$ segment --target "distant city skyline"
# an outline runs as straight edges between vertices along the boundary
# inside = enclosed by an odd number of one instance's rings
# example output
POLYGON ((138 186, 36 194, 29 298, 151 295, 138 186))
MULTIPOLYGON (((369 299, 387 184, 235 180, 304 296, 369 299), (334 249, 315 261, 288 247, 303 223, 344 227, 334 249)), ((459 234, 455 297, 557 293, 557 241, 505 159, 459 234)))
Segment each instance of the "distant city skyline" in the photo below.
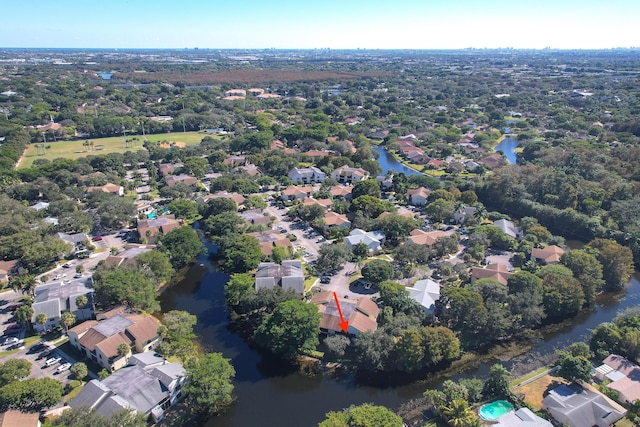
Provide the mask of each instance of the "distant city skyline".
POLYGON ((284 0, 276 2, 253 0, 220 1, 192 0, 175 1, 163 0, 111 0, 106 2, 22 0, 3 0, 0 30, 0 46, 23 48, 142 48, 311 49, 318 48, 345 49, 431 49, 508 48, 541 49, 547 47, 559 49, 605 49, 623 47, 640 47, 640 33, 637 29, 637 18, 640 14, 640 2, 636 0, 542 0, 523 2, 499 0, 449 0, 398 0, 394 1, 366 0, 307 2, 284 0))

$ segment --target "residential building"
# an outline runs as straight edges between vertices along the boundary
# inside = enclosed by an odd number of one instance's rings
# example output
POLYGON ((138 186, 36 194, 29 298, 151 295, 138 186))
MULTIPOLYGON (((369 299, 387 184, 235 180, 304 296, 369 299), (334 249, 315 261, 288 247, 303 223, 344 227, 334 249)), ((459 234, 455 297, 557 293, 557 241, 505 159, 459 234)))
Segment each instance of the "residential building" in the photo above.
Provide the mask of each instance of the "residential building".
POLYGON ((465 224, 476 215, 477 209, 475 206, 465 206, 456 211, 453 216, 453 221, 457 224, 465 224))
POLYGON ((229 156, 223 160, 223 163, 229 166, 233 167, 243 165, 246 163, 246 156, 242 155, 231 155, 229 156))
POLYGON ((516 227, 510 220, 501 219, 494 221, 493 226, 500 228, 503 232, 509 236, 519 240, 523 238, 523 231, 521 227, 516 227))
MULTIPOLYGON (((348 321, 348 325, 347 334, 357 336, 364 332, 371 332, 377 330, 377 322, 376 320, 380 310, 378 306, 370 298, 361 298, 357 300, 345 298, 338 298, 344 320, 348 321)), ((344 333, 340 326, 341 320, 336 302, 336 298, 333 292, 318 292, 312 298, 310 302, 316 306, 322 315, 320 326, 322 332, 332 335, 336 333, 344 333)))
POLYGON ((107 193, 113 194, 119 196, 124 196, 124 187, 114 184, 108 183, 102 186, 91 186, 87 188, 87 194, 96 191, 101 191, 107 193))
POLYGON ((19 267, 20 260, 16 260, 4 261, 0 261, 0 284, 8 283, 10 277, 19 273, 20 268, 19 267))
POLYGON ((219 192, 196 199, 196 202, 203 203, 211 199, 216 198, 227 198, 233 200, 238 207, 244 203, 245 199, 243 196, 237 193, 228 193, 225 191, 221 191, 219 192))
POLYGON ((197 178, 186 174, 181 174, 179 175, 169 175, 165 176, 165 182, 169 187, 173 187, 178 183, 183 183, 186 185, 193 185, 197 183, 197 178))
POLYGON ((225 97, 246 97, 246 90, 242 89, 233 89, 225 91, 225 97))
POLYGON ((324 218, 325 227, 340 227, 349 228, 351 227, 351 223, 345 215, 336 213, 331 211, 325 213, 324 218))
POLYGON ((251 88, 247 90, 251 95, 256 96, 260 95, 266 92, 261 88, 251 88))
POLYGON ((497 418, 494 423, 491 424, 492 427, 553 427, 552 423, 538 416, 529 409, 524 407, 515 411, 511 411, 497 418))
POLYGON ((39 419, 40 414, 37 412, 26 413, 15 410, 10 410, 0 414, 0 427, 41 427, 41 423, 39 419))
POLYGON ((142 254, 150 251, 156 248, 156 245, 132 244, 126 244, 123 252, 116 255, 109 255, 105 260, 105 264, 116 267, 123 265, 130 265, 135 263, 135 257, 142 254))
POLYGON ((114 314, 110 317, 102 321, 89 320, 68 330, 69 342, 90 359, 111 372, 126 366, 128 358, 132 352, 141 353, 149 351, 157 346, 161 339, 158 333, 159 321, 150 315, 134 314, 124 312, 120 314, 114 314), (122 355, 117 349, 122 343, 131 349, 127 354, 122 355))
POLYGON ((427 204, 427 200, 430 194, 430 189, 424 187, 420 187, 415 189, 407 189, 407 196, 411 205, 418 206, 423 206, 427 204))
POLYGON ((509 278, 512 273, 508 267, 502 264, 496 263, 488 265, 484 268, 478 267, 473 267, 471 271, 471 276, 472 282, 478 279, 483 279, 485 278, 494 280, 506 286, 509 278))
POLYGON ((606 427, 611 426, 626 415, 627 411, 623 407, 591 388, 583 387, 575 383, 568 385, 561 385, 550 391, 548 395, 542 400, 542 407, 560 424, 572 427, 584 427, 589 426, 606 427))
POLYGON ((288 176, 292 182, 297 183, 311 184, 316 182, 321 183, 326 179, 326 174, 316 167, 312 166, 307 168, 299 168, 295 167, 288 172, 288 176))
POLYGON ((159 171, 161 175, 166 176, 172 174, 177 169, 181 169, 184 165, 181 163, 164 163, 159 165, 159 171))
POLYGON ((47 210, 49 208, 50 204, 51 203, 41 201, 37 203, 28 207, 31 209, 33 209, 37 211, 43 210, 47 210))
POLYGON ((406 218, 413 219, 414 217, 414 212, 413 212, 406 208, 401 206, 401 207, 397 208, 397 212, 390 212, 386 211, 382 213, 378 216, 378 219, 382 219, 390 215, 394 215, 406 218))
POLYGON ((492 169, 502 166, 506 164, 506 160, 503 156, 498 153, 493 153, 476 162, 489 168, 492 169))
POLYGON ((72 246, 71 254, 78 256, 79 254, 88 252, 88 248, 84 244, 89 241, 88 236, 84 233, 67 234, 67 233, 58 232, 56 235, 57 237, 67 243, 71 244, 72 246))
POLYGON ((370 254, 380 251, 386 240, 385 234, 381 231, 374 231, 366 232, 360 229, 355 229, 350 232, 350 235, 344 238, 344 242, 348 249, 352 249, 356 245, 363 242, 369 249, 370 254))
POLYGON ((310 197, 313 191, 312 187, 308 186, 300 187, 294 186, 290 186, 283 190, 281 194, 281 198, 286 201, 300 200, 304 200, 305 198, 310 197))
POLYGON ((640 399, 640 367, 623 357, 615 354, 611 354, 604 360, 602 365, 596 369, 596 375, 601 381, 606 379, 610 381, 606 387, 618 393, 619 401, 630 404, 640 399))
POLYGON ((324 208, 325 209, 330 209, 332 205, 332 200, 330 199, 316 199, 312 197, 307 197, 309 198, 305 198, 303 202, 303 206, 307 206, 318 205, 324 208))
POLYGON ((565 252, 565 250, 555 245, 549 245, 542 249, 536 248, 531 249, 531 258, 540 264, 554 264, 560 262, 561 257, 565 252))
POLYGON ((412 287, 408 287, 406 288, 409 293, 409 297, 419 303, 423 309, 427 314, 433 314, 435 310, 435 302, 440 298, 440 285, 431 279, 423 279, 414 283, 412 287))
POLYGON ((99 414, 109 418, 116 412, 123 410, 133 410, 141 414, 149 416, 151 422, 155 423, 163 419, 165 411, 176 403, 182 395, 182 389, 187 380, 185 368, 179 363, 170 363, 158 355, 151 352, 131 356, 128 366, 124 367, 103 380, 92 380, 68 403, 71 408, 85 406, 95 411, 99 414))
POLYGON ((175 215, 171 214, 169 215, 163 215, 155 218, 138 221, 137 229, 138 233, 141 238, 147 238, 155 236, 159 233, 165 234, 180 226, 180 222, 175 219, 175 215))
POLYGON ((352 197, 351 196, 352 190, 353 188, 349 186, 339 185, 335 185, 337 186, 333 186, 330 190, 330 193, 333 198, 340 199, 344 199, 350 201, 352 197))
POLYGON ((283 235, 279 230, 266 230, 268 231, 261 232, 249 233, 249 235, 256 237, 261 247, 261 251, 263 255, 267 256, 271 256, 273 252, 273 248, 278 247, 282 247, 293 252, 293 246, 290 240, 283 235))
POLYGON ((303 295, 304 291, 304 274, 302 268, 301 260, 284 260, 281 265, 270 262, 264 262, 259 264, 256 274, 255 285, 256 290, 264 288, 272 289, 279 286, 286 290, 292 289, 299 295, 303 295))
POLYGON ((248 226, 255 225, 262 225, 267 226, 271 222, 271 218, 267 215, 260 209, 255 209, 251 210, 247 210, 237 214, 245 221, 248 226))
POLYGON ((428 232, 419 229, 415 229, 411 231, 407 241, 416 244, 422 245, 431 246, 440 238, 446 237, 449 235, 442 230, 436 230, 428 232))
POLYGON ((35 288, 35 294, 34 303, 32 304, 33 314, 31 321, 35 330, 40 333, 54 328, 60 325, 61 312, 68 311, 73 313, 78 321, 83 321, 94 317, 93 300, 93 289, 86 286, 86 284, 75 281, 66 285, 61 282, 40 285, 35 288), (85 296, 88 301, 87 305, 83 307, 77 306, 76 299, 81 295, 85 296), (44 325, 36 322, 36 317, 42 313, 47 316, 47 321, 44 325))
POLYGON ((368 179, 369 174, 365 169, 359 168, 350 167, 347 165, 345 165, 336 169, 331 173, 331 177, 341 184, 350 183, 355 183, 364 180, 368 179))

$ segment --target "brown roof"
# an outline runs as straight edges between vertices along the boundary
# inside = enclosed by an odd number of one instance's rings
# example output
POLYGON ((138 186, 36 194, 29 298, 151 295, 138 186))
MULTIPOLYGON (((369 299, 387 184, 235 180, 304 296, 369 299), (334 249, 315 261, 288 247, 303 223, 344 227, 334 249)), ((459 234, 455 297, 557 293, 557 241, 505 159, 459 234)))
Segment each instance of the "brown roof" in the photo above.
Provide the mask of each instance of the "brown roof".
POLYGON ((495 280, 502 284, 506 286, 508 279, 512 274, 507 267, 501 264, 490 264, 484 268, 476 267, 472 268, 471 274, 473 279, 481 279, 486 278, 495 280))
POLYGON ((105 339, 96 344, 94 348, 98 348, 107 358, 112 358, 118 356, 118 346, 121 344, 125 344, 131 346, 132 342, 128 338, 124 332, 121 332, 105 339))
POLYGON ((360 298, 358 301, 356 306, 358 310, 371 317, 375 318, 379 315, 380 310, 376 303, 371 300, 372 299, 366 298, 360 298))
POLYGON ((150 341, 158 336, 158 328, 160 325, 159 321, 153 316, 130 315, 132 316, 126 316, 135 323, 127 328, 127 330, 138 342, 145 343, 150 341))
MULTIPOLYGON (((375 331, 377 328, 376 318, 380 310, 374 302, 366 298, 362 298, 357 301, 350 299, 342 298, 338 298, 344 319, 348 321, 350 327, 355 329, 360 332, 375 331)), ((312 297, 311 303, 316 305, 322 316, 319 328, 337 332, 342 332, 340 325, 340 317, 337 309, 333 292, 319 292, 312 297)))
POLYGON ((325 224, 326 226, 330 226, 348 224, 350 225, 351 223, 345 215, 336 213, 331 211, 325 213, 324 218, 325 224))
POLYGON ((293 186, 289 186, 281 193, 284 195, 292 195, 307 194, 311 193, 313 190, 312 188, 308 186, 300 187, 293 186))
POLYGON ((78 339, 79 344, 90 351, 93 351, 98 344, 108 338, 104 335, 91 327, 84 335, 78 339))
POLYGON ((316 205, 316 204, 321 206, 325 208, 325 209, 331 207, 332 203, 332 200, 328 199, 316 199, 312 197, 309 197, 304 199, 303 204, 305 206, 316 205))
POLYGON ((126 312, 128 307, 120 305, 110 310, 96 315, 99 321, 100 320, 104 319, 108 319, 112 317, 126 312))
POLYGON ((431 191, 427 188, 423 187, 419 187, 419 188, 412 189, 408 189, 406 194, 410 197, 416 195, 424 197, 425 199, 429 197, 431 191))
POLYGON ((547 263, 555 263, 559 262, 561 257, 565 252, 565 250, 555 245, 551 245, 541 249, 535 248, 532 249, 531 254, 533 258, 540 259, 544 260, 547 263))
POLYGON ((10 410, 0 414, 0 427, 34 427, 39 425, 39 412, 29 413, 25 413, 18 411, 14 410, 10 410))
POLYGON ((72 328, 69 329, 68 332, 74 332, 79 335, 85 332, 91 328, 99 323, 95 320, 88 320, 86 321, 81 323, 72 328))
POLYGON ((330 194, 335 197, 344 197, 350 195, 352 191, 352 187, 350 187, 338 185, 339 186, 335 186, 330 189, 330 194))
POLYGON ((408 241, 417 244, 430 246, 434 244, 438 238, 445 237, 448 235, 444 232, 439 230, 428 232, 423 231, 419 229, 414 229, 410 234, 408 241))

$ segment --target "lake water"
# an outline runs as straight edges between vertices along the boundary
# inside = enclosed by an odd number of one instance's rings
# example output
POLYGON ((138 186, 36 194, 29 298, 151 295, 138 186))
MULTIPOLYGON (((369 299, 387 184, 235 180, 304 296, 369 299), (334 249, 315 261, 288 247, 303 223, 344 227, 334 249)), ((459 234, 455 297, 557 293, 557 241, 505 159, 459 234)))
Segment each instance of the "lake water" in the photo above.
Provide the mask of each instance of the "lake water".
POLYGON ((517 158, 515 150, 519 143, 517 139, 513 137, 508 136, 501 141, 494 149, 496 151, 503 151, 509 163, 514 164, 517 162, 517 158))
MULTIPOLYGON (((224 302, 224 286, 229 276, 216 270, 207 255, 203 255, 186 274, 181 282, 165 291, 160 301, 164 312, 172 309, 185 310, 197 316, 198 320, 195 331, 206 351, 220 352, 231 361, 236 370, 235 387, 236 402, 223 415, 208 420, 207 427, 236 427, 274 425, 285 427, 317 425, 328 411, 341 409, 350 405, 371 402, 395 409, 408 400, 418 397, 428 388, 438 387, 439 379, 399 386, 379 388, 362 384, 351 375, 340 378, 321 376, 308 377, 293 371, 276 360, 272 360, 247 344, 240 336, 228 328, 229 313, 224 302)), ((546 333, 531 352, 504 363, 507 369, 519 363, 530 362, 580 339, 588 337, 589 331, 602 322, 611 320, 619 310, 640 304, 640 283, 634 276, 624 294, 600 296, 594 308, 546 333)), ((483 363, 454 377, 486 375, 491 363, 483 363)), ((213 245, 209 245, 209 250, 214 251, 213 245)))
POLYGON ((372 150, 379 154, 378 162, 382 169, 382 175, 386 175, 387 171, 391 171, 399 173, 401 172, 408 176, 413 175, 419 174, 421 173, 406 166, 402 163, 397 160, 394 156, 382 147, 378 146, 372 146, 372 150))

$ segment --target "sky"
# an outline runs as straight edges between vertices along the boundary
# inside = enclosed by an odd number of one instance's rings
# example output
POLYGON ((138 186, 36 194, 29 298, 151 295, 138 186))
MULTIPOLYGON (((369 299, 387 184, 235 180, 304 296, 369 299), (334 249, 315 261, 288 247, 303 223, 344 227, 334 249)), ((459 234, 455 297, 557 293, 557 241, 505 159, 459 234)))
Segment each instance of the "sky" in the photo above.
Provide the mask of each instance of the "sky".
POLYGON ((110 0, 103 1, 71 0, 2 0, 0 6, 0 47, 65 48, 236 48, 259 49, 269 48, 288 49, 426 49, 513 48, 604 49, 622 47, 640 47, 640 29, 637 22, 640 15, 640 0, 423 0, 295 0, 110 0))

